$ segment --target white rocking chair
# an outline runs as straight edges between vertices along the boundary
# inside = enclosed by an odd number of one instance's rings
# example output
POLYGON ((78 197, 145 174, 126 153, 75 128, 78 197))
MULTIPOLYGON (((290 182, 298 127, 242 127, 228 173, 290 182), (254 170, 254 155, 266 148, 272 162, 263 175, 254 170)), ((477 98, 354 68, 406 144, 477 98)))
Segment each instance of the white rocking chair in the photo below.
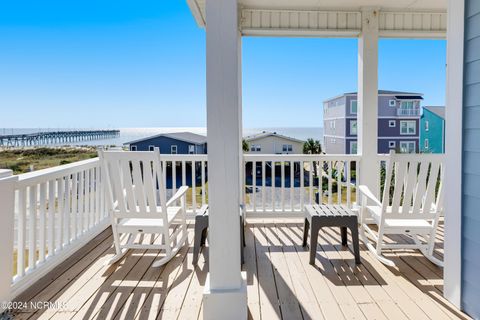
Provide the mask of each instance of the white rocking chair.
POLYGON ((188 187, 183 185, 167 202, 159 149, 155 148, 154 152, 99 151, 102 163, 103 181, 107 186, 106 190, 116 254, 108 263, 114 263, 120 260, 129 249, 154 249, 163 250, 164 254, 162 258, 154 262, 153 267, 158 267, 168 262, 187 241, 187 228, 185 219, 186 207, 185 198, 188 187), (136 242, 137 235, 149 234, 160 236, 161 244, 155 244, 151 241, 145 244, 145 239, 136 242), (182 202, 180 206, 176 205, 178 201, 182 202))
POLYGON ((438 221, 443 209, 443 155, 429 154, 395 154, 392 150, 387 161, 385 172, 385 179, 382 202, 376 198, 366 185, 360 185, 359 192, 361 197, 360 224, 360 236, 367 247, 383 264, 394 266, 394 262, 386 258, 381 251, 385 249, 418 249, 432 262, 443 267, 443 262, 433 256, 438 221), (407 235, 414 241, 410 244, 404 243, 385 243, 383 237, 389 234, 407 235), (375 224, 379 227, 375 233, 368 224, 375 224), (375 247, 368 239, 366 233, 370 235, 376 243, 375 247))

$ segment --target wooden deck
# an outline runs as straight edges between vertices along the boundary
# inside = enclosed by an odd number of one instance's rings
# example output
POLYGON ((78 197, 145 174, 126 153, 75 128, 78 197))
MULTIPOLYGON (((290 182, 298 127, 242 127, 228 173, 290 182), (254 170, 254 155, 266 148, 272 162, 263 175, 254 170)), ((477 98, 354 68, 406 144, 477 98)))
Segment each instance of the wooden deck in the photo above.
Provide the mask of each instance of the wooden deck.
MULTIPOLYGON (((315 267, 308 264, 308 251, 301 247, 302 227, 301 221, 249 221, 246 232, 246 262, 243 269, 247 272, 249 317, 255 319, 438 319, 468 318, 442 297, 443 282, 441 269, 436 267, 417 252, 411 251, 392 252, 388 255, 396 262, 397 267, 389 268, 373 259, 363 246, 361 254, 363 264, 356 267, 351 249, 341 247, 339 230, 327 228, 320 232, 317 258, 315 267)), ((112 266, 106 266, 105 261, 113 255, 111 231, 107 229, 21 296, 18 301, 51 301, 63 304, 62 308, 34 309, 23 309, 13 314, 15 319, 201 319, 202 294, 208 268, 206 261, 208 248, 203 251, 196 269, 191 266, 193 249, 192 244, 193 234, 189 235, 190 243, 168 264, 160 268, 151 268, 157 252, 146 250, 130 251, 124 260, 112 266)), ((443 227, 437 235, 437 254, 442 255, 443 227)))

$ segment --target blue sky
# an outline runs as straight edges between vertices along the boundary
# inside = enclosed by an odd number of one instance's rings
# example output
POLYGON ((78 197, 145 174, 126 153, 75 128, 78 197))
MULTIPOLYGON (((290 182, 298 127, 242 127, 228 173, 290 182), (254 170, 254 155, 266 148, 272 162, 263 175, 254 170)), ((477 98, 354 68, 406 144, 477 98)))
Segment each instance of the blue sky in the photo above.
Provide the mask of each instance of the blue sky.
MULTIPOLYGON (((38 1, 1 1, 0 9, 0 127, 66 128, 81 127, 205 127, 205 32, 197 26, 184 0, 120 1, 38 1)), ((344 92, 357 90, 357 39, 346 39, 243 38, 243 119, 245 127, 322 127, 322 100, 344 92)), ((445 41, 383 40, 380 43, 379 88, 420 92, 425 93, 425 104, 443 106, 445 98, 445 41)))

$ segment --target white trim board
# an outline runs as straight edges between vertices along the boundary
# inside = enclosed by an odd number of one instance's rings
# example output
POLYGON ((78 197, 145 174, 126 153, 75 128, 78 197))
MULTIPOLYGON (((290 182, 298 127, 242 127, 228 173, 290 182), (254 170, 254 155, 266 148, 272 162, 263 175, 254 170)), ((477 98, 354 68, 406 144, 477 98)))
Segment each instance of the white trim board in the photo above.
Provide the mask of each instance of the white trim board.
POLYGON ((323 137, 333 138, 340 139, 345 139, 348 137, 336 135, 332 135, 324 134, 323 137))
MULTIPOLYGON (((377 119, 381 119, 400 120, 411 121, 416 120, 421 118, 421 116, 420 115, 410 116, 398 116, 394 115, 396 116, 378 116, 377 119)), ((347 116, 343 117, 337 117, 325 118, 324 116, 324 121, 333 120, 352 119, 357 119, 357 117, 355 116, 347 116)))
POLYGON ((465 6, 464 1, 450 0, 448 2, 447 65, 446 98, 446 120, 450 125, 446 126, 445 139, 446 168, 445 175, 445 185, 449 187, 445 195, 445 219, 444 256, 444 296, 457 307, 461 308, 461 272, 462 266, 461 247, 462 225, 462 161, 463 103, 464 30, 465 6))
POLYGON ((417 140, 421 139, 417 136, 413 136, 404 135, 400 136, 382 137, 384 136, 378 137, 378 139, 383 140, 387 139, 392 140, 400 140, 404 141, 409 140, 417 140))

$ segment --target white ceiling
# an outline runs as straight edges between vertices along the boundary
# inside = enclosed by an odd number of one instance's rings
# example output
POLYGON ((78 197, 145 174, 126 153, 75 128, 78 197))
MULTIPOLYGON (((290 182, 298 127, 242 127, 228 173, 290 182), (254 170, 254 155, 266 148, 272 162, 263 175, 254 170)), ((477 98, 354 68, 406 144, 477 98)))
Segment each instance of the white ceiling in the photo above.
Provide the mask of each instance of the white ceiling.
MULTIPOLYGON (((447 13, 447 0, 238 0, 238 3, 245 9, 285 10, 299 11, 303 10, 322 11, 360 11, 362 7, 376 7, 385 12, 391 11, 404 12, 410 12, 447 13)), ((199 26, 204 26, 205 14, 205 0, 186 0, 199 26)))
POLYGON ((447 7, 447 0, 239 0, 239 3, 247 7, 252 8, 286 9, 301 9, 308 10, 315 9, 320 10, 335 9, 354 10, 366 6, 373 6, 386 9, 405 10, 433 10, 446 11, 447 7))

